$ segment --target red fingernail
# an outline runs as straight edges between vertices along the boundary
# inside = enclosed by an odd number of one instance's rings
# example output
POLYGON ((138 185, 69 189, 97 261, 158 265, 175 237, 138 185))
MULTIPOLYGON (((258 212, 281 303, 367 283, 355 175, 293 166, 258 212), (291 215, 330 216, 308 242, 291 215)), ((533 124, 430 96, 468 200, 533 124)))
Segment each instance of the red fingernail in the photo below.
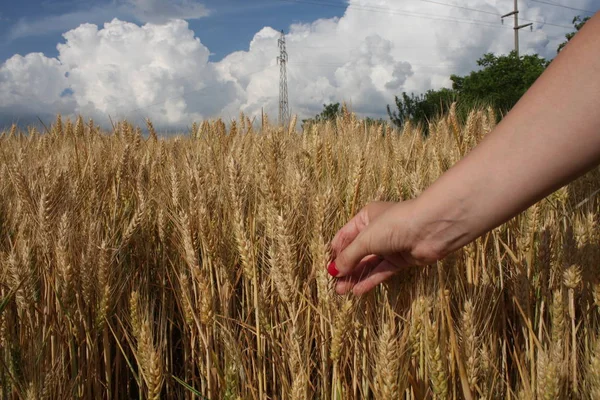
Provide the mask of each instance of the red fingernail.
POLYGON ((328 269, 328 273, 332 276, 335 277, 340 274, 336 267, 335 261, 332 261, 328 266, 327 271, 328 269))

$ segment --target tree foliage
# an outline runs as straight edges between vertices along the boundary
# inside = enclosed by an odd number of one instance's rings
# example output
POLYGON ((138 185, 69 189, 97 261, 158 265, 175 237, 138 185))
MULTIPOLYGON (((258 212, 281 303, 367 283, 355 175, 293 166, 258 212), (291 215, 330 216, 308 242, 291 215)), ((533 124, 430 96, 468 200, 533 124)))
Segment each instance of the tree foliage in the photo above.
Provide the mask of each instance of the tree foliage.
POLYGON ((570 40, 572 40, 576 33, 580 31, 588 20, 590 19, 590 17, 586 17, 582 19, 581 16, 575 16, 572 22, 576 30, 575 32, 572 32, 565 35, 565 36, 567 40, 559 45, 558 50, 557 48, 557 53, 560 53, 570 40))
POLYGON ((445 88, 438 90, 428 90, 425 94, 419 95, 411 94, 410 96, 404 91, 400 97, 395 96, 395 100, 396 110, 392 111, 391 107, 388 104, 387 111, 391 121, 396 127, 401 127, 409 120, 413 123, 422 125, 426 129, 430 120, 448 111, 449 107, 456 99, 456 95, 455 91, 445 88))
POLYGON ((324 107, 321 113, 316 115, 314 119, 317 122, 334 121, 341 112, 341 106, 339 102, 337 103, 332 103, 327 105, 323 105, 324 107))
POLYGON ((548 65, 548 61, 536 54, 519 56, 513 51, 507 56, 497 56, 491 53, 486 54, 476 62, 482 69, 472 72, 466 76, 452 75, 453 88, 456 92, 459 100, 471 105, 480 104, 488 105, 500 111, 505 112, 511 109, 540 76, 548 65))
POLYGON ((424 94, 419 95, 403 93, 395 98, 395 109, 387 105, 387 111, 391 121, 396 127, 401 127, 408 121, 422 126, 427 134, 428 122, 447 112, 454 101, 458 103, 457 111, 459 115, 464 117, 467 111, 477 107, 485 107, 489 106, 501 112, 505 112, 511 109, 544 71, 550 62, 536 55, 517 56, 516 52, 512 52, 508 55, 498 56, 491 53, 486 54, 476 62, 481 69, 464 76, 451 75, 452 89, 429 90, 424 94))
POLYGON ((323 110, 313 118, 306 119, 302 120, 303 124, 303 127, 311 124, 312 123, 319 122, 334 121, 341 114, 342 110, 341 104, 339 102, 337 103, 323 104, 323 110))

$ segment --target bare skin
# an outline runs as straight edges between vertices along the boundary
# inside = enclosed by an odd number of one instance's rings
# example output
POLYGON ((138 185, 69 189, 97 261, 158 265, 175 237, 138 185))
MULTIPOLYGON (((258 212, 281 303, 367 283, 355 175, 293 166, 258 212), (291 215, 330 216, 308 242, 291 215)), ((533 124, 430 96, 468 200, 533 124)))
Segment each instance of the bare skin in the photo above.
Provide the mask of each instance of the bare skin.
POLYGON ((338 232, 331 243, 334 261, 328 268, 330 273, 339 278, 335 289, 341 294, 351 291, 356 295, 365 293, 405 268, 433 263, 507 221, 527 208, 588 171, 600 163, 600 13, 593 17, 560 54, 493 132, 464 158, 444 174, 416 199, 399 203, 372 203, 364 208, 338 232))

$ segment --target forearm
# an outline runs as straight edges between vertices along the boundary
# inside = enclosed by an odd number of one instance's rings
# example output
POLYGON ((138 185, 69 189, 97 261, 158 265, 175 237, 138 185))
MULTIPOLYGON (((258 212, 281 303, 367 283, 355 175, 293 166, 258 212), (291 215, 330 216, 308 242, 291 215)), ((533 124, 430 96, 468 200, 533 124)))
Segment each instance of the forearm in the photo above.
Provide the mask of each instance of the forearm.
POLYGON ((600 161, 600 15, 595 15, 561 53, 501 123, 469 154, 441 177, 418 198, 420 220, 415 222, 419 229, 419 239, 438 252, 446 254, 466 244, 504 222, 590 169, 600 161))

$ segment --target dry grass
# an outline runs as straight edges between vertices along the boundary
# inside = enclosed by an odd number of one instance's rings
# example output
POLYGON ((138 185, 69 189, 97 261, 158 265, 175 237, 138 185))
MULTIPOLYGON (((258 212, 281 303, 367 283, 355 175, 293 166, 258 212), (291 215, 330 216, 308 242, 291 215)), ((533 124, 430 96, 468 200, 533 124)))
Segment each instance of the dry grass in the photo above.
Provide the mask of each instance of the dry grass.
POLYGON ((57 120, 48 134, 14 128, 0 134, 0 398, 208 398, 212 399, 521 398, 597 398, 600 388, 600 304, 598 203, 594 197, 578 208, 600 183, 598 171, 594 171, 436 265, 409 271, 360 299, 336 296, 325 270, 328 242, 353 213, 372 200, 400 200, 413 198, 464 155, 493 128, 494 114, 475 110, 463 124, 454 113, 430 126, 431 137, 423 139, 418 129, 407 125, 401 133, 379 125, 367 126, 345 110, 337 122, 312 126, 302 135, 292 126, 281 129, 266 123, 258 132, 244 115, 227 129, 222 121, 204 122, 185 137, 159 138, 150 123, 148 139, 126 121, 118 124, 112 132, 103 132, 91 122, 57 120))

